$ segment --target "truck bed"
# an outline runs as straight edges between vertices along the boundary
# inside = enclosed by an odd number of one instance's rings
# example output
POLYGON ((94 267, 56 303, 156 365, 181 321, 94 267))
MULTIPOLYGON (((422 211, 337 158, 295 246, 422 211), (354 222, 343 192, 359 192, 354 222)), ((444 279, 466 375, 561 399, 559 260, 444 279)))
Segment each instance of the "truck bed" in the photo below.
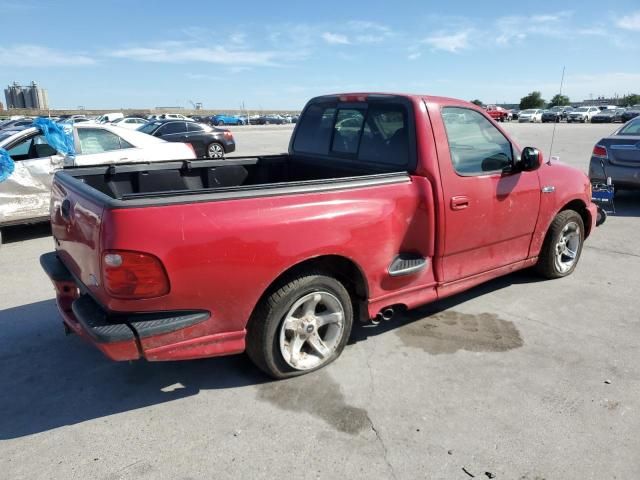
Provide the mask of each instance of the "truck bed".
POLYGON ((233 198, 260 195, 281 194, 284 187, 292 193, 338 188, 344 188, 345 184, 354 185, 385 182, 385 180, 397 180, 398 175, 406 176, 408 172, 381 172, 367 165, 346 164, 342 162, 333 164, 312 159, 300 159, 284 154, 258 157, 236 157, 223 160, 176 161, 139 164, 117 165, 102 167, 78 168, 58 173, 59 180, 65 183, 65 178, 72 177, 91 187, 84 192, 97 196, 100 201, 114 207, 127 205, 162 204, 176 201, 187 202, 212 199, 212 193, 221 198, 233 198))

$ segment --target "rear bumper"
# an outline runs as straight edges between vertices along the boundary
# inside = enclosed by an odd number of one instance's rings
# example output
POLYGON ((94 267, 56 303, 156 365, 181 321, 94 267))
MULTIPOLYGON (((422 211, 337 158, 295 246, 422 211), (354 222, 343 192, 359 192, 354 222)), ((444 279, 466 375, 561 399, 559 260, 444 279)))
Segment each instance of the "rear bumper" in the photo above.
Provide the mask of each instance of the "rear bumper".
MULTIPOLYGON (((606 175, 612 179, 613 185, 617 188, 640 189, 640 162, 635 166, 616 165, 605 159, 605 165, 606 175)), ((599 158, 592 157, 590 161, 589 173, 589 177, 592 182, 597 182, 606 183, 605 173, 602 168, 599 158)))
POLYGON ((41 266, 54 285, 58 307, 67 329, 77 334, 103 352, 110 359, 119 361, 143 358, 154 361, 190 359, 237 353, 244 351, 245 331, 224 333, 210 334, 210 312, 198 310, 188 311, 170 311, 135 313, 110 312, 105 309, 89 295, 82 292, 83 286, 79 284, 54 251, 40 256, 41 266))

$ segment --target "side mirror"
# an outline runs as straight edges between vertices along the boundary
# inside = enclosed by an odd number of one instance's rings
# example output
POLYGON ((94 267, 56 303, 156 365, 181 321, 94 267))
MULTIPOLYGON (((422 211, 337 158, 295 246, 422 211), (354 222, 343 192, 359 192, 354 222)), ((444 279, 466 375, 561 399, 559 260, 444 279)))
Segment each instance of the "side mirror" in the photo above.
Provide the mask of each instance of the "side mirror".
POLYGON ((532 147, 525 147, 522 151, 520 161, 518 162, 518 166, 521 171, 534 171, 538 169, 541 165, 543 161, 543 157, 541 152, 537 149, 532 147))

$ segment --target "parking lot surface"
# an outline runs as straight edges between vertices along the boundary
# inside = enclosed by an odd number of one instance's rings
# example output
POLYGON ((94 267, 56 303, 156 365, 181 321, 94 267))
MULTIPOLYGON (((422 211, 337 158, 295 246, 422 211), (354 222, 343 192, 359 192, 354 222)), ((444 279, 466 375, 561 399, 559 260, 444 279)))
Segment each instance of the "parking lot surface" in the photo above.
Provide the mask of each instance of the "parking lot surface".
MULTIPOLYGON (((637 479, 640 471, 640 354, 639 285, 640 277, 640 194, 622 192, 617 200, 617 212, 587 240, 577 272, 562 280, 542 281, 531 272, 520 272, 491 282, 441 302, 395 317, 390 323, 355 328, 350 343, 339 360, 317 373, 276 383, 263 375, 243 356, 170 363, 113 363, 76 337, 65 337, 55 305, 52 287, 39 266, 38 256, 54 247, 45 225, 7 229, 0 253, 0 375, 3 385, 0 401, 0 477, 10 479, 86 479, 363 478, 419 478, 442 479, 494 478, 501 479, 637 479)), ((554 156, 586 171, 593 143, 616 128, 610 125, 559 124, 555 129, 554 156)), ((285 152, 292 126, 234 127, 239 156, 285 152)), ((522 146, 537 146, 548 156, 554 124, 504 124, 522 146)))

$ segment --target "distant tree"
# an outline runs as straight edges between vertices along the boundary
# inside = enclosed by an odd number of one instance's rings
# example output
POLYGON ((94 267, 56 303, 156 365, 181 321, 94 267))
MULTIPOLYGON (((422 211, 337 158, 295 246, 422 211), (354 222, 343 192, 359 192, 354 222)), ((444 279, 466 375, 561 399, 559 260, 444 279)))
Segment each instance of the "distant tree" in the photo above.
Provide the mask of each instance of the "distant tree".
POLYGON ((542 108, 545 104, 545 100, 541 96, 541 92, 537 91, 533 91, 526 96, 521 98, 519 106, 521 110, 533 108, 542 108))
POLYGON ((483 102, 482 101, 478 99, 475 99, 470 102, 478 106, 483 106, 483 102))
POLYGON ((569 97, 564 95, 558 94, 556 94, 551 100, 549 104, 549 107, 560 106, 565 106, 570 105, 570 101, 569 97))
POLYGON ((620 100, 620 105, 626 106, 630 106, 638 104, 640 104, 640 95, 636 94, 630 94, 623 96, 620 100))

